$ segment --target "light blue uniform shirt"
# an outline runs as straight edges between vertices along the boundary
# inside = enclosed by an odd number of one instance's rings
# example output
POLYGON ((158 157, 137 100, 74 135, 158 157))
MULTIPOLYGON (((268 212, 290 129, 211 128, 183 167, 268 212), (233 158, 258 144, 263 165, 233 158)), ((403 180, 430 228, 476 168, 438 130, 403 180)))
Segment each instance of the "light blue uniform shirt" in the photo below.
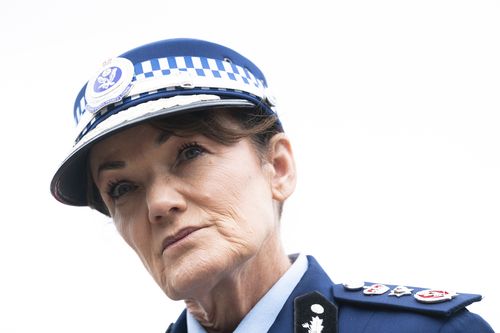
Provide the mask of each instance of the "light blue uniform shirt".
MULTIPOLYGON (((308 262, 305 255, 300 254, 292 265, 287 271, 273 286, 259 301, 242 320, 233 333, 263 332, 267 332, 273 324, 286 301, 308 268, 308 262)), ((187 310, 187 333, 207 333, 204 329, 194 317, 187 310)))

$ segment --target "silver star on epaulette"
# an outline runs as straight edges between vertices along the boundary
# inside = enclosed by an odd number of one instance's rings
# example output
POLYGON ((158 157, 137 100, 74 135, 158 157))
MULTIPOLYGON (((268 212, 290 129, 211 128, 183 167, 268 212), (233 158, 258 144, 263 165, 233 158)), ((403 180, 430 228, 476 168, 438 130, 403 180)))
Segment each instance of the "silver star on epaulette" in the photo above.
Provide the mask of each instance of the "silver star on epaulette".
POLYGON ((403 286, 397 286, 390 292, 389 296, 395 296, 400 297, 406 295, 411 295, 413 290, 407 287, 403 286))

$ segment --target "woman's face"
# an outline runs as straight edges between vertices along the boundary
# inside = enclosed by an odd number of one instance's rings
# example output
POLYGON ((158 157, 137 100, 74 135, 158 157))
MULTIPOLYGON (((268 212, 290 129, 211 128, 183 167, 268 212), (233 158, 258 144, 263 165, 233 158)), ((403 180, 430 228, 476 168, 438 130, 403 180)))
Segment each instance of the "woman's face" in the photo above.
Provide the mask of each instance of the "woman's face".
POLYGON ((277 199, 274 182, 275 175, 272 164, 261 159, 249 139, 244 139, 233 145, 224 145, 201 135, 185 137, 169 136, 149 125, 138 125, 117 134, 95 145, 91 150, 90 163, 93 178, 120 234, 137 253, 152 276, 171 299, 186 299, 215 286, 229 276, 234 274, 268 242, 275 241, 278 236, 278 218, 273 199, 277 199))

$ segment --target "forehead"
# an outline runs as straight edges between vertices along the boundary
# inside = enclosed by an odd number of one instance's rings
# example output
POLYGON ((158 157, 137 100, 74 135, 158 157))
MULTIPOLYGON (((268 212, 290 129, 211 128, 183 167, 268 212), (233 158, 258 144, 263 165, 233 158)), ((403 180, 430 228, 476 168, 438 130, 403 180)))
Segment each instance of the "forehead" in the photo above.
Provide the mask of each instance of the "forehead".
POLYGON ((124 152, 128 152, 140 149, 145 145, 155 141, 159 141, 162 136, 162 132, 159 130, 148 124, 140 124, 114 134, 93 145, 90 151, 90 162, 107 158, 112 158, 124 152))

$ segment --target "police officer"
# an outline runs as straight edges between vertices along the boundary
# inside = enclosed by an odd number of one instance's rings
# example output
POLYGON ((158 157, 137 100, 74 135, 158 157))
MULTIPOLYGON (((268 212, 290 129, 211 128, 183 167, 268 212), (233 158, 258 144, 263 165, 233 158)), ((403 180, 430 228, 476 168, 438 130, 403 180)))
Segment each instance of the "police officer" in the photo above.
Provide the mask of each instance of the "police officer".
POLYGON ((169 298, 185 300, 187 309, 166 331, 171 333, 228 332, 340 332, 344 333, 379 332, 387 333, 414 332, 465 332, 488 333, 494 331, 483 319, 467 310, 466 306, 481 299, 481 295, 375 283, 333 283, 313 257, 302 255, 287 256, 283 251, 279 231, 282 205, 295 188, 295 167, 289 141, 276 114, 274 98, 270 93, 263 73, 250 61, 231 49, 206 41, 190 39, 171 39, 141 46, 105 62, 78 94, 74 107, 77 135, 72 151, 56 172, 51 183, 51 192, 56 199, 65 204, 92 207, 113 218, 119 233, 137 253, 152 276, 169 298))

